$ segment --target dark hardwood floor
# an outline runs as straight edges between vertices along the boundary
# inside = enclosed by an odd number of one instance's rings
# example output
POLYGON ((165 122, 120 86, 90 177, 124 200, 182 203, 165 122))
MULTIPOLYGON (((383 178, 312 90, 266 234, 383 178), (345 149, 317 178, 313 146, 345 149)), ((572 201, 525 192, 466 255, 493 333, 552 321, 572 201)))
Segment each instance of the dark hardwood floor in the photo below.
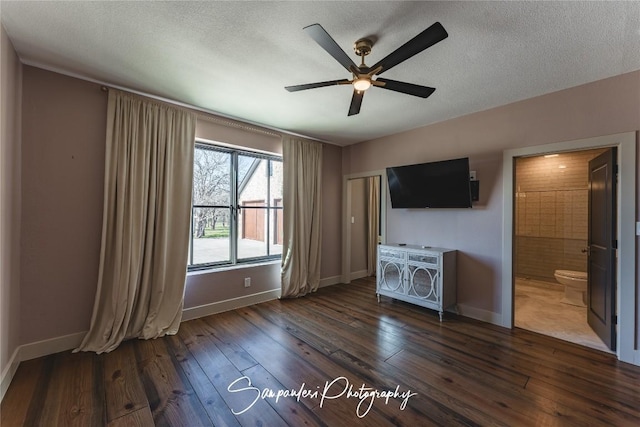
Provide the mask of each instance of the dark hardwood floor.
POLYGON ((301 299, 269 302, 183 323, 178 335, 150 341, 130 340, 111 353, 101 355, 65 352, 22 363, 1 405, 1 426, 143 426, 162 425, 185 426, 316 426, 348 426, 501 425, 507 426, 544 425, 640 425, 640 368, 616 361, 615 356, 518 329, 509 330, 449 314, 439 323, 437 313, 386 298, 377 304, 373 279, 361 279, 350 284, 333 286, 301 299))

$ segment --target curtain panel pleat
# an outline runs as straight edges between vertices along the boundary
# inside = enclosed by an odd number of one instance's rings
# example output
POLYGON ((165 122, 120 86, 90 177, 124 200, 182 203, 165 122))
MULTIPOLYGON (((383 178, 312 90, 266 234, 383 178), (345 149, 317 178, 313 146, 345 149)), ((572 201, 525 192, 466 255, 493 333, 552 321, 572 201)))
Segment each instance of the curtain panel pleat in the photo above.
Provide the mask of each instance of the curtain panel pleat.
POLYGON ((90 329, 77 351, 93 351, 99 353, 113 351, 124 339, 135 338, 148 339, 176 333, 181 322, 188 253, 196 117, 194 113, 115 90, 109 91, 106 139, 105 184, 102 238, 98 284, 90 329))
POLYGON ((282 289, 281 298, 291 298, 298 297, 317 290, 320 282, 321 238, 321 186, 322 164, 322 144, 315 142, 284 137, 283 142, 283 203, 284 233, 282 267, 282 289))

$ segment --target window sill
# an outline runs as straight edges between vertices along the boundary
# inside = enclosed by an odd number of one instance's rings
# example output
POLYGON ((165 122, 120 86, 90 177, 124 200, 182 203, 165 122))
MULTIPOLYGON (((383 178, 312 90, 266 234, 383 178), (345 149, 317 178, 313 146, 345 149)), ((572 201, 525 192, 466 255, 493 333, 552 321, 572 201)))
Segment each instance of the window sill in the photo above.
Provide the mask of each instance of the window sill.
POLYGON ((227 271, 252 268, 264 266, 277 264, 281 264, 282 260, 280 259, 273 259, 271 260, 252 262, 241 263, 233 265, 214 266, 207 268, 200 269, 189 271, 187 272, 187 276, 192 276, 204 274, 208 274, 227 271))

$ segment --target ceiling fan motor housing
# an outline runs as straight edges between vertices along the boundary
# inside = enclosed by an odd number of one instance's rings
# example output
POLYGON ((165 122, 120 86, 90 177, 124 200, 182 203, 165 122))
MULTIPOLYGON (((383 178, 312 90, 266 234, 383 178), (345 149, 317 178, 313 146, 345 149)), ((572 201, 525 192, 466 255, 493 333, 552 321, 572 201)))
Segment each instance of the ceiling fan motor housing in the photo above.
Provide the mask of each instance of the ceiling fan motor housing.
POLYGON ((354 50, 357 55, 361 57, 364 56, 368 55, 371 51, 372 47, 373 44, 371 40, 367 38, 362 38, 358 40, 357 40, 354 45, 354 50))

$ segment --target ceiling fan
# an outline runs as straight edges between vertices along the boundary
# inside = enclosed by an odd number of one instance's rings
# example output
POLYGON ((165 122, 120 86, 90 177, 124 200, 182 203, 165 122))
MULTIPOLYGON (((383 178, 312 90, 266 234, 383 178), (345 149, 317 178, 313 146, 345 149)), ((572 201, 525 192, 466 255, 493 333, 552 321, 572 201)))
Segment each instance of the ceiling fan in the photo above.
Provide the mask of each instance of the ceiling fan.
POLYGON ((284 88, 291 92, 335 85, 353 85, 354 90, 349 110, 348 117, 359 113, 363 97, 366 90, 374 86, 423 98, 430 96, 436 90, 434 88, 377 77, 377 76, 448 37, 448 33, 440 23, 436 22, 428 28, 371 67, 365 64, 364 59, 371 51, 373 43, 369 38, 363 38, 356 41, 354 47, 355 53, 361 57, 361 63, 358 67, 352 60, 338 45, 320 24, 313 24, 302 29, 346 69, 352 74, 352 79, 344 79, 290 86, 284 88))

